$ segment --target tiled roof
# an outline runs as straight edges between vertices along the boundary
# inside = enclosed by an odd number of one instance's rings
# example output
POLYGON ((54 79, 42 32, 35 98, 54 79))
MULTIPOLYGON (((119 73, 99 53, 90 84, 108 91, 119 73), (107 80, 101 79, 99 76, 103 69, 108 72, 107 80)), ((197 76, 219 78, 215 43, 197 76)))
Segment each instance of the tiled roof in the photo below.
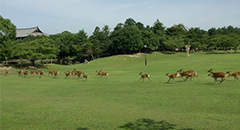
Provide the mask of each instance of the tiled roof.
POLYGON ((27 37, 31 35, 35 36, 40 35, 50 36, 48 34, 44 33, 37 27, 33 27, 31 28, 17 29, 16 30, 16 37, 18 38, 27 37))

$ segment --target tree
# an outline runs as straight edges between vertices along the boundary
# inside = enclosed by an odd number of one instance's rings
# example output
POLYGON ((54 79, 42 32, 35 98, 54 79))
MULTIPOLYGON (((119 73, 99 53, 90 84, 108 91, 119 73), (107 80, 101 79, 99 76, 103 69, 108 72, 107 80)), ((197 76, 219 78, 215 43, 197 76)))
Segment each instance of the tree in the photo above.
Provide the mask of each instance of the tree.
POLYGON ((159 41, 159 40, 157 36, 150 30, 145 30, 141 32, 142 36, 142 41, 145 46, 146 44, 149 49, 154 49, 154 51, 157 47, 158 49, 159 41))
POLYGON ((131 18, 130 18, 126 19, 126 20, 124 24, 124 27, 129 26, 136 26, 136 21, 131 18))
POLYGON ((168 37, 166 41, 164 43, 167 49, 172 49, 173 50, 173 54, 175 54, 175 50, 176 48, 180 48, 184 47, 184 42, 182 38, 180 37, 168 37))
POLYGON ((161 50, 164 50, 165 48, 165 46, 164 41, 165 41, 167 36, 166 35, 165 28, 161 22, 157 19, 156 23, 155 21, 153 26, 152 29, 153 33, 155 34, 159 42, 158 43, 160 44, 158 45, 161 50))
POLYGON ((33 40, 34 41, 25 42, 16 44, 14 47, 14 52, 15 56, 19 57, 20 59, 25 58, 30 59, 32 62, 33 67, 35 64, 35 60, 39 59, 48 58, 53 58, 57 57, 57 56, 59 52, 58 45, 57 47, 55 43, 54 45, 54 41, 47 37, 45 37, 45 38, 33 40))
POLYGON ((111 35, 111 40, 113 43, 114 48, 116 49, 116 54, 118 50, 124 53, 133 53, 138 50, 142 48, 143 48, 143 44, 141 40, 142 39, 141 32, 138 28, 139 27, 133 26, 126 26, 119 30, 114 30, 111 35))
POLYGON ((7 61, 9 57, 10 58, 13 57, 13 53, 12 52, 14 44, 15 46, 16 30, 16 26, 12 23, 11 23, 10 19, 4 19, 0 14, 0 54, 1 60, 5 59, 7 65, 7 61))

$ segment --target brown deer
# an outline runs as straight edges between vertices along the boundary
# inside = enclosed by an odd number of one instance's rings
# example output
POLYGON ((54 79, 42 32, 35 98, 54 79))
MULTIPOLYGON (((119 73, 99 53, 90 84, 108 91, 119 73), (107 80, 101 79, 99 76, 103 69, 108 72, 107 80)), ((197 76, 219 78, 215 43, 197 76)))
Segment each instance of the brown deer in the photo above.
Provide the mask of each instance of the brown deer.
POLYGON ((19 76, 21 76, 22 75, 24 71, 23 70, 19 70, 21 71, 18 71, 19 76))
POLYGON ((60 76, 60 72, 58 71, 54 71, 54 78, 55 78, 60 76))
POLYGON ((75 77, 75 72, 73 71, 69 73, 71 73, 71 76, 75 77))
POLYGON ((44 71, 40 70, 42 71, 39 71, 40 77, 44 75, 45 77, 44 71))
POLYGON ((231 73, 230 71, 225 72, 230 75, 227 76, 233 76, 235 81, 235 79, 239 79, 238 75, 240 75, 240 72, 231 73))
POLYGON ((77 73, 75 74, 79 77, 77 78, 82 78, 82 73, 77 73))
POLYGON ((101 75, 101 79, 104 75, 105 76, 107 77, 108 80, 109 76, 108 78, 109 73, 105 72, 104 73, 101 69, 100 71, 101 75))
POLYGON ((54 72, 50 70, 48 70, 48 77, 50 73, 51 76, 55 75, 54 74, 54 72))
POLYGON ((148 82, 151 81, 150 76, 149 74, 142 74, 142 72, 141 72, 138 74, 142 77, 139 79, 140 82, 141 78, 143 83, 144 79, 144 78, 148 78, 148 82))
POLYGON ((225 80, 226 74, 222 72, 220 72, 214 73, 212 70, 213 69, 211 69, 207 71, 211 73, 213 78, 214 78, 215 81, 214 84, 217 80, 217 78, 221 78, 221 80, 219 84, 220 84, 225 80))
POLYGON ((35 73, 37 73, 33 70, 30 70, 32 76, 33 75, 35 78, 35 73))
POLYGON ((171 75, 168 73, 165 75, 169 77, 169 80, 166 82, 169 83, 169 82, 172 78, 175 83, 174 77, 175 78, 180 78, 182 81, 182 79, 179 73, 176 73, 171 75))
POLYGON ((183 79, 184 75, 186 77, 185 81, 190 77, 191 77, 191 81, 193 76, 198 77, 197 72, 192 70, 187 71, 183 71, 183 69, 181 69, 177 71, 181 76, 183 79))
POLYGON ((83 73, 83 78, 85 78, 86 80, 90 77, 84 74, 86 73, 83 73))
POLYGON ((5 74, 6 76, 10 74, 10 71, 6 69, 5 70, 5 74))
POLYGON ((97 69, 96 73, 97 71, 96 77, 97 75, 99 79, 99 76, 103 75, 102 74, 101 69, 99 72, 97 69))
POLYGON ((27 71, 25 71, 23 72, 24 76, 25 77, 29 75, 29 72, 27 71))
POLYGON ((71 72, 67 71, 69 72, 64 72, 66 76, 65 78, 70 77, 71 76, 71 72))

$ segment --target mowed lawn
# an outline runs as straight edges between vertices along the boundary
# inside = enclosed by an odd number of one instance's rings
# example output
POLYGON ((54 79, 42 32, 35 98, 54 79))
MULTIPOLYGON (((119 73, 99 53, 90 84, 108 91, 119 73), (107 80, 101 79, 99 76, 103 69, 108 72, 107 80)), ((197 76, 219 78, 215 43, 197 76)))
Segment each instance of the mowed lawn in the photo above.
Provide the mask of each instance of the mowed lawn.
POLYGON ((144 65, 145 54, 131 55, 121 55, 98 59, 86 64, 71 65, 67 66, 61 65, 49 65, 49 69, 43 69, 46 74, 42 78, 29 76, 25 77, 17 75, 17 69, 11 69, 11 74, 7 77, 1 69, 0 81, 1 85, 0 93, 1 91, 1 111, 0 130, 17 130, 21 129, 42 130, 52 129, 81 130, 103 130, 122 129, 126 128, 133 129, 155 129, 160 128, 208 130, 240 130, 240 80, 236 80, 232 77, 228 77, 219 85, 217 81, 215 84, 213 78, 208 76, 208 70, 212 68, 214 72, 240 71, 240 53, 234 54, 229 54, 193 53, 190 57, 186 57, 186 53, 166 54, 156 52, 151 54, 147 54, 147 66, 144 65), (181 67, 185 70, 196 70, 200 79, 194 78, 185 82, 177 78, 167 83, 169 78, 165 75, 168 73, 172 74, 177 72, 181 67), (64 71, 76 69, 84 72, 89 76, 88 80, 73 78, 65 78, 64 71), (47 75, 47 70, 60 70, 60 78, 54 78, 47 75), (96 70, 101 70, 109 73, 109 80, 105 77, 99 78, 96 75, 96 70), (148 79, 144 79, 144 82, 140 81, 140 72, 150 74, 151 81, 148 84, 148 79))

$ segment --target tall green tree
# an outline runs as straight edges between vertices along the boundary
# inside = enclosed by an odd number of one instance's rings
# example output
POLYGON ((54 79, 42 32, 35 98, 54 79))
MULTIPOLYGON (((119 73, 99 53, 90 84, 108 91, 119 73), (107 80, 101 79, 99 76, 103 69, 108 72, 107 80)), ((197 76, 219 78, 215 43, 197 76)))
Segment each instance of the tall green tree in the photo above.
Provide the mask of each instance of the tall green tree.
POLYGON ((1 60, 5 60, 7 65, 7 62, 8 64, 7 60, 12 57, 13 57, 13 53, 12 52, 14 44, 15 46, 16 32, 16 26, 12 23, 10 19, 4 19, 0 14, 0 54, 1 60))
POLYGON ((126 26, 119 30, 114 30, 111 35, 111 39, 113 43, 114 48, 115 46, 116 53, 120 51, 122 53, 134 53, 135 51, 139 51, 143 46, 141 31, 139 30, 137 26, 126 26))
POLYGON ((157 21, 154 22, 152 29, 153 32, 156 36, 159 42, 158 41, 159 45, 158 45, 160 49, 160 50, 164 50, 165 48, 165 44, 164 43, 167 37, 166 34, 166 29, 165 31, 166 28, 162 25, 164 24, 160 22, 158 18, 157 21))

